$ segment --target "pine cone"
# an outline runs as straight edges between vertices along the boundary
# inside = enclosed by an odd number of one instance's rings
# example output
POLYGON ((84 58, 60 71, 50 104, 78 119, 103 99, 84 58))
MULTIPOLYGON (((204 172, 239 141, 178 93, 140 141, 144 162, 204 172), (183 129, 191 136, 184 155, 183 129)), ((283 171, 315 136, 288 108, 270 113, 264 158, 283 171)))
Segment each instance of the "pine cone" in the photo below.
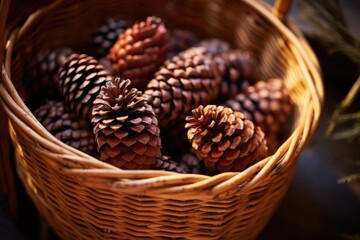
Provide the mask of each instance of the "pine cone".
POLYGON ((256 61, 249 52, 244 52, 240 50, 233 50, 228 52, 221 54, 216 57, 213 62, 213 66, 216 70, 222 80, 222 85, 221 83, 218 99, 219 102, 223 102, 223 101, 233 97, 239 93, 242 89, 256 81, 256 76, 257 66, 256 61))
POLYGON ((232 108, 235 111, 241 111, 245 116, 256 124, 260 126, 263 131, 267 134, 278 132, 281 127, 289 117, 292 111, 292 104, 289 95, 289 93, 282 79, 275 78, 268 81, 258 81, 255 85, 247 87, 244 91, 225 103, 224 106, 232 108))
POLYGON ((193 151, 189 151, 189 152, 184 153, 181 158, 179 165, 183 170, 184 168, 186 173, 199 174, 206 174, 199 160, 196 155, 193 151))
POLYGON ((169 59, 173 57, 178 54, 178 53, 186 50, 189 48, 193 47, 198 41, 198 39, 195 33, 191 31, 180 29, 175 29, 169 32, 169 53, 167 58, 169 59))
POLYGON ((111 18, 107 19, 106 23, 98 28, 93 35, 93 43, 96 49, 97 56, 100 58, 105 56, 107 54, 118 38, 118 36, 124 32, 129 26, 129 22, 125 21, 120 18, 111 18))
POLYGON ((211 172, 241 171, 260 160, 264 157, 267 151, 266 141, 264 138, 264 134, 260 128, 254 125, 252 121, 248 120, 241 112, 234 112, 229 108, 225 108, 221 106, 207 105, 206 107, 200 106, 192 111, 193 115, 187 117, 185 128, 188 129, 188 137, 199 159, 204 161, 206 168, 211 172))
POLYGON ((155 170, 162 170, 171 171, 179 173, 192 174, 203 174, 205 173, 201 166, 199 159, 197 158, 195 154, 191 152, 188 152, 183 155, 182 156, 179 162, 173 160, 168 156, 163 156, 159 158, 156 159, 156 162, 151 168, 155 170))
POLYGON ((210 66, 211 58, 206 52, 205 48, 192 48, 183 52, 171 59, 166 61, 164 65, 155 75, 154 79, 150 81, 144 94, 148 102, 152 105, 159 120, 160 127, 164 128, 171 126, 175 123, 183 121, 188 113, 194 108, 202 104, 207 104, 212 102, 216 99, 220 82, 215 76, 210 66))
POLYGON ((211 39, 206 39, 199 42, 196 46, 197 47, 204 47, 208 53, 209 54, 213 57, 220 54, 225 53, 231 50, 231 48, 230 44, 220 39, 214 38, 209 38, 211 39))
POLYGON ((65 103, 69 105, 71 111, 75 112, 83 119, 91 120, 91 109, 94 100, 100 91, 101 86, 113 78, 98 61, 91 57, 84 54, 72 54, 64 64, 59 73, 60 77, 60 89, 65 99, 65 103))
POLYGON ((188 169, 186 167, 180 166, 178 162, 171 160, 169 156, 163 156, 159 158, 157 158, 155 163, 151 168, 155 170, 162 170, 175 172, 180 173, 187 173, 188 169))
POLYGON ((47 98, 60 100, 61 96, 59 88, 59 78, 58 74, 59 68, 63 65, 66 60, 73 52, 70 48, 59 48, 52 50, 46 50, 38 53, 31 61, 28 67, 29 78, 26 80, 26 84, 32 96, 39 99, 41 102, 47 98))
POLYGON ((95 153, 95 137, 86 121, 78 118, 75 113, 70 112, 65 106, 62 101, 47 101, 46 103, 38 108, 34 111, 34 115, 45 128, 58 139, 66 144, 86 153, 92 155, 95 153))
POLYGON ((151 106, 147 104, 140 91, 134 88, 130 89, 131 80, 123 80, 117 78, 113 81, 109 81, 102 87, 98 96, 95 100, 92 112, 92 121, 100 155, 100 160, 104 161, 123 169, 149 169, 151 165, 155 164, 156 158, 160 157, 161 153, 160 151, 161 147, 160 131, 158 127, 158 122, 151 106))
POLYGON ((169 49, 168 42, 169 37, 165 26, 160 18, 152 17, 148 17, 145 21, 135 24, 120 35, 114 46, 110 50, 108 57, 111 61, 113 74, 123 78, 127 78, 131 79, 133 86, 141 90, 145 88, 150 79, 158 68, 163 62, 169 49))

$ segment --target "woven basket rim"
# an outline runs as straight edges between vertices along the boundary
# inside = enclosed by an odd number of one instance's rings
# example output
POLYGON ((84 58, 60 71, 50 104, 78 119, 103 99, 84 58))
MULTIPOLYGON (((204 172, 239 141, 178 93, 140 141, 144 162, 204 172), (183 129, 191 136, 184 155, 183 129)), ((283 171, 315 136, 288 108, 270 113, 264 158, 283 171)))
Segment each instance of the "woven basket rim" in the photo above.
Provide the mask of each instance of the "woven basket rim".
POLYGON ((269 173, 274 166, 284 164, 294 160, 304 148, 315 132, 319 121, 324 93, 319 65, 315 56, 301 32, 287 20, 283 22, 274 16, 270 8, 266 3, 259 1, 244 0, 243 2, 259 13, 274 27, 280 32, 293 47, 292 49, 300 66, 305 74, 309 90, 309 94, 303 97, 311 103, 301 115, 299 125, 295 130, 274 154, 241 172, 227 172, 212 176, 196 174, 182 174, 157 170, 123 170, 102 162, 61 142, 49 133, 38 121, 27 107, 17 92, 11 80, 11 58, 17 38, 26 33, 34 22, 67 0, 58 0, 47 6, 42 8, 31 14, 25 23, 18 29, 12 32, 7 41, 5 52, 6 56, 2 65, 2 81, 0 87, 1 103, 9 119, 29 134, 42 146, 49 150, 43 153, 58 159, 56 160, 64 167, 57 170, 65 174, 76 175, 80 181, 85 181, 86 177, 90 175, 105 180, 99 181, 100 185, 109 180, 115 182, 110 187, 119 188, 125 192, 132 193, 142 191, 142 194, 154 194, 160 195, 179 194, 186 195, 206 189, 202 194, 212 196, 218 196, 236 186, 241 186, 241 192, 258 185, 262 178, 269 173))

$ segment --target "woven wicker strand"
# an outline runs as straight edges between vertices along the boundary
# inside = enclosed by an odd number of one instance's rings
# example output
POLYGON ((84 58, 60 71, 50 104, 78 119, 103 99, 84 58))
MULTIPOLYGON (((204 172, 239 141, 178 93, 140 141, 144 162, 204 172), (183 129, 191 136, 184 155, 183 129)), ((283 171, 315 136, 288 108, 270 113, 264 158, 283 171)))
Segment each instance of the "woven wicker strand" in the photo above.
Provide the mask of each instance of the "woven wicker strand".
MULTIPOLYGON (((196 1, 139 0, 129 1, 107 0, 102 1, 92 0, 80 1, 58 0, 32 14, 25 23, 7 37, 5 52, 5 60, 1 61, 2 71, 0 89, 0 103, 8 119, 9 131, 15 150, 17 172, 28 193, 42 217, 47 220, 62 239, 167 239, 171 238, 188 239, 255 239, 267 223, 287 190, 295 170, 297 158, 312 137, 318 125, 324 93, 319 64, 313 52, 299 30, 285 19, 291 0, 276 0, 275 9, 260 1, 245 0, 241 1, 196 1), (120 15, 129 20, 139 20, 151 14, 163 18, 169 28, 182 27, 198 32, 203 37, 220 37, 237 47, 252 52, 259 62, 259 76, 263 79, 282 77, 290 91, 290 96, 295 106, 294 115, 287 128, 288 136, 275 153, 241 172, 227 172, 213 176, 186 174, 154 170, 121 170, 87 155, 62 143, 45 130, 26 106, 27 93, 22 84, 22 67, 26 60, 42 49, 67 46, 82 52, 90 44, 92 32, 106 17, 120 15)), ((5 12, 6 4, 2 0, 1 10, 5 12)))
MULTIPOLYGON (((1 137, 0 146, 0 196, 6 198, 10 209, 10 212, 13 218, 17 217, 18 212, 17 201, 17 195, 15 185, 15 180, 13 174, 13 168, 11 163, 10 152, 10 147, 8 131, 8 122, 7 118, 5 114, 0 114, 0 139, 1 137)), ((0 33, 5 33, 6 20, 7 16, 9 7, 9 1, 2 1, 0 8, 0 14, 4 20, 0 22, 0 33)), ((0 72, 2 72, 3 54, 2 48, 0 51, 0 72)), ((0 43, 1 49, 4 44, 4 37, 0 34, 0 43)), ((2 106, 0 106, 0 112, 3 112, 4 110, 2 106)))

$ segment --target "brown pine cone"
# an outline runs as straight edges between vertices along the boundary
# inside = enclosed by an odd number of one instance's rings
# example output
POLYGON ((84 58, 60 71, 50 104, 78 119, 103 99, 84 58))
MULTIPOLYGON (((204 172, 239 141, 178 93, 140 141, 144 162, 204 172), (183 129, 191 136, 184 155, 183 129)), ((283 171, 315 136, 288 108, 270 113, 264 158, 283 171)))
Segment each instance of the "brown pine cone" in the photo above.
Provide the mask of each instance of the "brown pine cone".
POLYGON ((141 95, 143 94, 135 88, 130 88, 131 80, 123 80, 117 78, 113 81, 109 81, 102 88, 97 98, 95 99, 92 111, 92 121, 100 155, 101 160, 123 169, 149 169, 161 155, 161 145, 160 132, 155 114, 152 108, 141 95))
POLYGON ((70 110, 78 114, 83 119, 90 121, 91 117, 91 110, 94 100, 99 93, 101 87, 108 81, 113 80, 113 78, 98 61, 91 57, 84 54, 74 54, 69 57, 60 70, 59 74, 60 78, 60 88, 65 100, 65 103, 69 106, 70 110))
POLYGON ((169 36, 164 24, 160 18, 154 17, 148 17, 146 20, 135 24, 120 35, 114 46, 110 50, 108 57, 111 61, 113 74, 123 78, 127 78, 131 79, 133 86, 141 90, 143 90, 158 68, 163 62, 169 49, 168 42, 169 36))
POLYGON ((34 111, 34 115, 45 128, 53 135, 58 139, 66 144, 86 153, 92 155, 96 152, 95 142, 95 137, 90 127, 86 121, 78 118, 75 113, 71 112, 67 109, 62 101, 47 101, 46 103, 38 108, 34 111))
POLYGON ((241 112, 234 112, 229 108, 225 108, 221 106, 207 105, 206 107, 200 106, 192 111, 192 115, 187 117, 185 128, 188 129, 188 138, 199 159, 204 161, 206 167, 210 172, 241 171, 245 169, 263 158, 267 152, 266 140, 264 138, 264 134, 260 128, 254 125, 252 121, 248 120, 241 112))
POLYGON ((193 151, 189 151, 189 152, 184 153, 181 158, 179 164, 180 167, 184 169, 186 173, 199 174, 206 174, 205 170, 202 167, 202 165, 196 155, 193 151))
POLYGON ((237 95, 243 89, 247 86, 256 82, 256 76, 257 66, 255 58, 248 52, 246 52, 239 50, 233 50, 228 52, 221 54, 215 57, 212 67, 214 67, 222 80, 222 84, 221 84, 218 98, 218 102, 222 102, 237 95))
POLYGON ((267 134, 278 132, 281 127, 289 117, 292 111, 292 104, 289 95, 289 93, 282 79, 275 78, 268 81, 258 81, 255 85, 247 87, 243 92, 237 95, 232 99, 228 100, 224 105, 233 109, 233 111, 241 111, 245 116, 256 124, 260 126, 263 131, 267 134))
POLYGON ((94 32, 93 37, 93 43, 96 49, 96 53, 99 58, 103 57, 107 55, 110 49, 114 44, 118 38, 118 36, 124 32, 129 27, 129 23, 126 21, 120 18, 108 18, 105 24, 101 26, 94 32))
POLYGON ((32 97, 38 98, 42 103, 45 98, 60 100, 61 96, 59 88, 59 79, 58 72, 59 70, 66 60, 73 52, 70 48, 59 48, 52 50, 46 50, 38 53, 31 61, 28 67, 29 78, 26 79, 26 85, 30 92, 32 97))
POLYGON ((161 157, 156 159, 156 160, 155 164, 151 166, 151 169, 158 170, 162 170, 175 172, 180 173, 187 173, 188 169, 185 167, 184 169, 184 166, 180 166, 180 165, 178 162, 171 160, 169 156, 163 156, 161 157))
POLYGON ((156 163, 151 167, 151 169, 158 170, 162 170, 171 171, 179 173, 196 174, 205 174, 204 170, 203 170, 199 160, 193 152, 188 152, 183 155, 182 156, 179 162, 177 161, 172 160, 169 156, 163 156, 159 158, 156 159, 156 163))
POLYGON ((211 38, 209 39, 205 39, 199 42, 196 46, 197 47, 204 47, 208 53, 209 54, 213 57, 220 54, 225 53, 231 50, 231 48, 230 44, 220 39, 215 38, 211 38))
POLYGON ((183 52, 171 59, 166 61, 165 63, 155 75, 154 79, 150 81, 144 94, 148 102, 153 106, 155 113, 158 118, 160 127, 168 127, 184 120, 186 116, 193 108, 203 104, 207 104, 213 102, 217 97, 220 81, 215 75, 210 67, 211 61, 211 57, 207 54, 205 48, 191 48, 183 52))
POLYGON ((178 53, 186 50, 189 48, 193 47, 198 41, 198 39, 195 33, 191 31, 182 29, 174 29, 169 32, 169 52, 167 58, 169 59, 173 57, 178 54, 178 53))

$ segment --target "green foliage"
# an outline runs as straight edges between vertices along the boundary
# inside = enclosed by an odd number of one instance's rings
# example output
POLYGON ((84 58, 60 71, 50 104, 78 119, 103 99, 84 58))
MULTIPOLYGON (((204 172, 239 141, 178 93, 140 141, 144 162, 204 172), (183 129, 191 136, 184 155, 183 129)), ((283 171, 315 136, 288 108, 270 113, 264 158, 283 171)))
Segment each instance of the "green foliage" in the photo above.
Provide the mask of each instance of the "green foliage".
POLYGON ((360 90, 360 75, 350 90, 347 95, 334 112, 331 118, 330 117, 330 122, 326 131, 325 134, 327 137, 331 137, 338 140, 348 139, 349 140, 360 140, 360 112, 350 113, 344 113, 352 104, 360 90))
POLYGON ((298 2, 303 9, 307 17, 316 29, 316 32, 312 33, 313 37, 317 38, 320 42, 324 44, 331 53, 339 52, 344 54, 350 59, 360 66, 360 39, 355 36, 350 30, 344 15, 343 2, 342 0, 304 0, 298 2))
POLYGON ((360 179, 360 173, 355 173, 341 178, 339 180, 338 178, 338 183, 348 183, 352 181, 360 179))
MULTIPOLYGON (((300 6, 302 6, 303 11, 316 30, 317 31, 311 34, 326 47, 330 53, 342 53, 355 63, 360 69, 360 39, 355 36, 350 30, 345 18, 343 4, 343 0, 304 0, 299 2, 300 6)), ((347 112, 360 92, 360 75, 349 91, 347 95, 341 102, 332 115, 330 119, 328 127, 325 133, 325 136, 337 140, 360 141, 360 111, 352 113, 347 112)), ((353 167, 359 169, 354 173, 339 180, 339 183, 345 183, 360 179, 360 172, 359 168, 360 164, 355 164, 353 167)))

